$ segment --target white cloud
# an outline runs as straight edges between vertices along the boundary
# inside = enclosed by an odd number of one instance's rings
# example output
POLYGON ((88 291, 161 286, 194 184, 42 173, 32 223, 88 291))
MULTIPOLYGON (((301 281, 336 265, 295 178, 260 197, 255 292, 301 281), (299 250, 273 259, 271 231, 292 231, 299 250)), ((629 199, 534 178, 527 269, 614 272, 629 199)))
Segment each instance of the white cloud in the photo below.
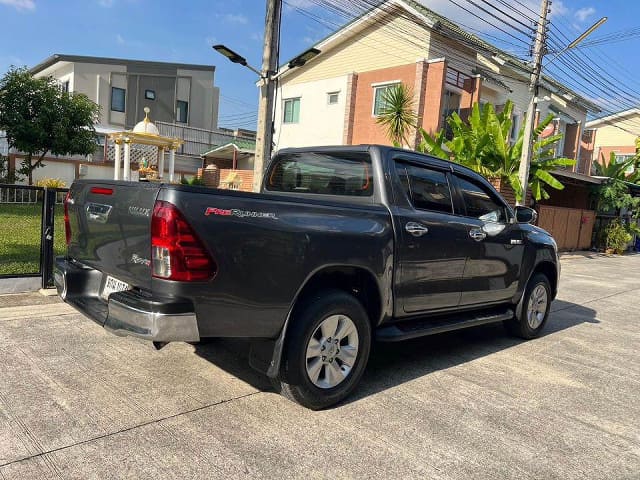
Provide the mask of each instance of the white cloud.
POLYGON ((33 11, 36 7, 34 0, 0 0, 0 4, 9 6, 14 8, 18 10, 29 10, 33 11))
POLYGON ((597 10, 593 7, 586 7, 580 9, 576 11, 574 15, 579 21, 583 22, 589 17, 593 15, 596 11, 597 10))
POLYGON ((125 39, 123 38, 121 34, 117 34, 116 37, 116 42, 120 45, 125 45, 126 43, 125 39))
POLYGON ((227 13, 229 14, 217 14, 216 17, 223 20, 225 23, 242 24, 248 24, 248 19, 245 15, 241 14, 233 14, 227 13))
POLYGON ((205 36, 205 41, 206 45, 210 47, 218 43, 217 39, 215 37, 211 36, 207 36, 206 38, 205 36))

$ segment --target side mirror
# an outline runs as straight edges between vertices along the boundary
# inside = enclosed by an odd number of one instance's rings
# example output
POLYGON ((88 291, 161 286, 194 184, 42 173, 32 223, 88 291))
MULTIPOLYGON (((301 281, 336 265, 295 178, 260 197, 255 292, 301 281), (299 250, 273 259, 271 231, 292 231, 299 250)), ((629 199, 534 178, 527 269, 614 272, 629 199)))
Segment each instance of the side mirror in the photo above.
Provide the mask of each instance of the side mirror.
POLYGON ((537 212, 533 209, 528 207, 520 206, 515 206, 515 213, 516 219, 518 223, 529 223, 534 224, 537 218, 537 212))

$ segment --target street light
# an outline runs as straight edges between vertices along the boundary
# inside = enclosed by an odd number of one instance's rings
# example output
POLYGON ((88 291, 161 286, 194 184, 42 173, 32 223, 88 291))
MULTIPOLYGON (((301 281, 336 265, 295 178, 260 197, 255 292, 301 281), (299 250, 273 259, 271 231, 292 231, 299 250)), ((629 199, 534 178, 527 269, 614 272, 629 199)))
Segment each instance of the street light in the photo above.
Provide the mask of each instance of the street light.
POLYGON ((224 56, 228 59, 233 63, 236 63, 246 67, 251 70, 262 78, 262 72, 248 64, 247 60, 242 56, 224 45, 219 44, 211 47, 216 51, 224 56))
MULTIPOLYGON (((543 6, 541 15, 542 21, 538 28, 536 43, 536 53, 534 66, 530 88, 533 92, 529 103, 525 120, 525 126, 522 151, 519 170, 519 178, 522 189, 522 199, 516 203, 519 205, 525 205, 528 186, 528 180, 530 168, 534 117, 537 105, 543 56, 545 55, 544 40, 540 40, 544 37, 544 25, 546 25, 546 14, 548 11, 548 1, 543 1, 543 6)), ((575 47, 594 31, 607 21, 607 17, 603 17, 569 44, 563 49, 557 52, 545 66, 549 65, 559 57, 562 53, 575 47)))
MULTIPOLYGON (((271 158, 273 128, 273 116, 275 93, 275 85, 279 76, 290 69, 302 66, 321 52, 317 49, 311 48, 289 61, 286 68, 276 74, 277 66, 276 60, 277 44, 279 40, 279 30, 271 27, 271 35, 264 34, 267 39, 272 38, 272 42, 265 41, 265 53, 263 57, 263 67, 262 71, 248 64, 247 59, 224 45, 214 45, 212 48, 232 62, 239 64, 249 69, 258 75, 260 79, 260 97, 256 138, 256 149, 254 161, 254 191, 259 191, 267 161, 271 158)), ((273 14, 273 18, 278 18, 280 14, 273 14)), ((278 12, 279 7, 273 11, 278 12)))

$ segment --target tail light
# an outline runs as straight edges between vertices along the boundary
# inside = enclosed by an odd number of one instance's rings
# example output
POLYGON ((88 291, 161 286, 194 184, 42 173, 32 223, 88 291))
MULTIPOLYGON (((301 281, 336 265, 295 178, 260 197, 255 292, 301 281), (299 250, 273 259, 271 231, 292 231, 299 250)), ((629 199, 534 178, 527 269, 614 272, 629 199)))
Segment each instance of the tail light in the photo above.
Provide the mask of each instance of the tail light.
POLYGON ((153 212, 151 223, 152 275, 158 278, 182 281, 207 281, 216 274, 216 266, 203 244, 176 206, 168 202, 162 201, 156 201, 153 212))
POLYGON ((69 246, 71 242, 71 238, 72 234, 71 229, 69 215, 69 203, 71 202, 71 198, 70 191, 68 191, 65 198, 64 205, 64 219, 65 233, 66 245, 69 246))

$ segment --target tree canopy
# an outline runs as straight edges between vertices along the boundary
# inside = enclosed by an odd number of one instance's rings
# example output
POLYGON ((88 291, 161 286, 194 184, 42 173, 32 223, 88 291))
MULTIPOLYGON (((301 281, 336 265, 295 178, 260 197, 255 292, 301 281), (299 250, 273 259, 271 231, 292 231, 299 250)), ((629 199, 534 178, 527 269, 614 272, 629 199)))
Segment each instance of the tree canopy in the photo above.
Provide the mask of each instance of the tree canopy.
POLYGON ((32 171, 42 165, 42 161, 48 153, 56 155, 86 155, 95 151, 95 125, 100 107, 84 95, 66 92, 53 77, 34 78, 26 68, 12 68, 0 80, 0 129, 5 131, 9 146, 23 153, 26 157, 19 172, 29 177, 29 184, 32 184, 32 171))

